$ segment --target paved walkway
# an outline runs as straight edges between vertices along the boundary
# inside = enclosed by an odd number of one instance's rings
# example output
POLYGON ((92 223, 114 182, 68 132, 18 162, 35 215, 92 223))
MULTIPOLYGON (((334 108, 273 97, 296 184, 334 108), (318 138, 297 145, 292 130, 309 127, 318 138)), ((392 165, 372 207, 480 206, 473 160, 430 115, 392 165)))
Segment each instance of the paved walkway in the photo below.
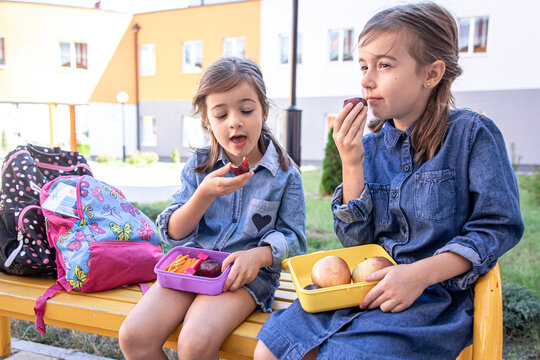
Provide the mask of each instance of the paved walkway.
POLYGON ((7 357, 0 357, 0 359, 11 360, 112 360, 109 358, 92 355, 78 351, 61 348, 12 338, 12 354, 7 357))

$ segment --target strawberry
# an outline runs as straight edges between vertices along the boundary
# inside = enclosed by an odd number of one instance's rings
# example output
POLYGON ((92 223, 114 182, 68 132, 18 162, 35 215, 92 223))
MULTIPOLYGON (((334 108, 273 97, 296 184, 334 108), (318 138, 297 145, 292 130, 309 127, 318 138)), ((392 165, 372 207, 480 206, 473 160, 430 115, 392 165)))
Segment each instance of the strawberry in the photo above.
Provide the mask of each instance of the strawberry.
POLYGON ((232 173, 236 176, 240 175, 249 171, 248 157, 244 157, 242 162, 239 166, 231 165, 231 169, 232 173))
POLYGON ((367 106, 367 104, 366 100, 360 97, 353 97, 355 98, 351 98, 344 101, 343 107, 345 107, 348 103, 352 103, 354 108, 357 104, 361 102, 365 105, 363 106, 367 106))

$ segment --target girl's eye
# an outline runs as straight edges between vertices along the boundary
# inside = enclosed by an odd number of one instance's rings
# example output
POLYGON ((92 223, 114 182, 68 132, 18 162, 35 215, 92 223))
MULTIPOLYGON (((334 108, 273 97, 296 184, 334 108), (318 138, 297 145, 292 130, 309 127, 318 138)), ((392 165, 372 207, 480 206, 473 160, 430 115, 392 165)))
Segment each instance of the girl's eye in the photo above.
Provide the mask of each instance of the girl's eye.
POLYGON ((226 113, 224 114, 215 115, 215 118, 220 119, 225 119, 227 115, 226 113))
POLYGON ((360 66, 361 71, 363 72, 367 71, 368 67, 366 66, 360 66))
POLYGON ((241 112, 246 115, 248 115, 252 113, 254 111, 252 110, 242 110, 241 112))
POLYGON ((390 65, 385 63, 381 63, 379 66, 381 67, 379 68, 389 68, 390 66, 390 65))

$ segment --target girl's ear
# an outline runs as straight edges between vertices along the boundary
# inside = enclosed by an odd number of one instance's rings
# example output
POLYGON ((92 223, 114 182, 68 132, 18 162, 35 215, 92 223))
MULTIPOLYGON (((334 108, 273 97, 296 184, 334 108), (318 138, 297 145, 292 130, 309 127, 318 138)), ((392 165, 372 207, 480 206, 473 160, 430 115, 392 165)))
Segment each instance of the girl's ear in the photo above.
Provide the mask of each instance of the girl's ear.
POLYGON ((446 69, 445 63, 441 60, 437 60, 428 66, 426 76, 424 82, 424 86, 428 88, 434 88, 441 80, 445 72, 445 67, 446 69))

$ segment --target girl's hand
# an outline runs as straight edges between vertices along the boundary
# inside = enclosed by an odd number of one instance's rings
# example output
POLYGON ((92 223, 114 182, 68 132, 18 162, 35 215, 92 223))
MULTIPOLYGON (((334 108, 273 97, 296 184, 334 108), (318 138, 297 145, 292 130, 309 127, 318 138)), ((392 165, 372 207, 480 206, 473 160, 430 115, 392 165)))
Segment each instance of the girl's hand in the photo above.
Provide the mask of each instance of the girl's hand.
POLYGON ((233 263, 222 291, 234 291, 246 284, 254 280, 258 274, 260 268, 271 265, 273 261, 272 256, 272 251, 270 246, 262 246, 243 251, 234 252, 225 259, 222 264, 222 272, 231 263, 233 263))
POLYGON ((362 140, 367 117, 367 107, 360 103, 353 107, 352 103, 348 103, 341 111, 336 118, 334 125, 334 130, 333 137, 341 157, 343 164, 352 166, 362 164, 364 156, 364 150, 362 140))
POLYGON ((401 264, 384 268, 375 272, 366 278, 366 281, 375 281, 380 280, 380 282, 371 289, 360 304, 360 309, 373 309, 378 307, 384 312, 399 312, 404 310, 410 306, 422 293, 429 284, 426 281, 426 277, 424 273, 418 272, 414 264, 401 264))
POLYGON ((242 188, 248 181, 254 173, 251 171, 241 175, 233 177, 223 177, 230 171, 231 163, 229 164, 210 173, 206 176, 197 189, 199 191, 205 196, 212 199, 218 196, 227 195, 242 188))

